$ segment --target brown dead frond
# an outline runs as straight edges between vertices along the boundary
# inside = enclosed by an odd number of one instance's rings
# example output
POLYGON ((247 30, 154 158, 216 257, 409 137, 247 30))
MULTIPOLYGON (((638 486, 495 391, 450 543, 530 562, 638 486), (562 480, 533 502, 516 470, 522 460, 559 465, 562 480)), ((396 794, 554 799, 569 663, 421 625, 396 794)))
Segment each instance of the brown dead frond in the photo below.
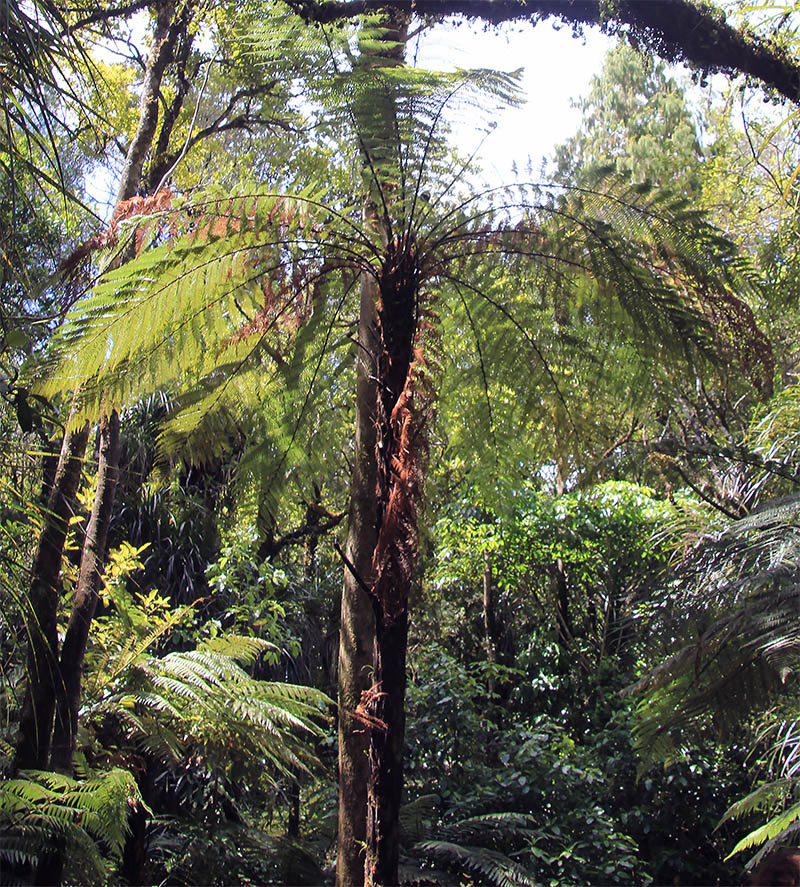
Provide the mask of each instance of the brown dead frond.
POLYGON ((368 728, 384 733, 388 732, 388 727, 385 721, 376 716, 374 712, 379 700, 387 695, 386 693, 381 691, 379 684, 373 684, 369 689, 362 691, 360 701, 353 713, 353 718, 368 728))

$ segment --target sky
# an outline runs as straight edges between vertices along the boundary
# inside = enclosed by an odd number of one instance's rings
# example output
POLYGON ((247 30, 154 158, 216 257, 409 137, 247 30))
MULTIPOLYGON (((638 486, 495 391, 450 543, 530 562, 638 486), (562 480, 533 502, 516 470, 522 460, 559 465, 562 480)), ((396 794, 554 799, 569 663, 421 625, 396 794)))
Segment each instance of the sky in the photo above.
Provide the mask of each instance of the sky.
MULTIPOLYGON (((580 112, 573 104, 588 92, 591 77, 601 70, 606 52, 613 44, 612 40, 595 29, 588 29, 583 37, 575 38, 568 27, 555 28, 549 21, 535 26, 525 23, 487 30, 475 25, 438 26, 419 36, 416 65, 437 70, 452 70, 456 68, 486 68, 509 72, 524 68, 522 84, 527 100, 522 107, 505 111, 495 119, 496 125, 485 140, 479 153, 484 175, 492 184, 501 184, 513 177, 512 165, 523 171, 531 158, 533 170, 538 170, 542 160, 552 152, 553 147, 575 133, 580 123, 580 112)), ((466 144, 459 145, 463 153, 471 152, 484 135, 472 126, 462 126, 455 135, 466 144)))

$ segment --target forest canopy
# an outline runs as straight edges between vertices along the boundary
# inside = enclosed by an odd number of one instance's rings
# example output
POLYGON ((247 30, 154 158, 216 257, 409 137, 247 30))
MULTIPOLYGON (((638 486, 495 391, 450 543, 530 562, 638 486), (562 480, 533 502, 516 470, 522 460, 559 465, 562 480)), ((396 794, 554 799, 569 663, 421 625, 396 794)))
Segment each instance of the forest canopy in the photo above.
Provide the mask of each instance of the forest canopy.
POLYGON ((800 11, 795 3, 484 0, 252 0, 244 4, 181 0, 64 4, 7 0, 0 19, 0 884, 441 885, 800 883, 797 665, 799 446, 797 363, 800 11), (440 72, 416 65, 416 40, 438 30, 457 43, 459 23, 555 22, 579 35, 594 27, 610 37, 607 57, 578 102, 580 125, 537 169, 491 185, 457 134, 489 132, 500 114, 523 103, 520 74, 474 67, 440 72))

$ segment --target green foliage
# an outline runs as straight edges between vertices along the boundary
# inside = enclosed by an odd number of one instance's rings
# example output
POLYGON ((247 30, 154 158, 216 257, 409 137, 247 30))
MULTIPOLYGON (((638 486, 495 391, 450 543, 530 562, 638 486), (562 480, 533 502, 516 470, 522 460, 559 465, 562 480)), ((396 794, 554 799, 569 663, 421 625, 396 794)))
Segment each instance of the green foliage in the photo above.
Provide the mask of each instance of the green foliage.
POLYGON ((436 591, 429 605, 431 631, 436 632, 435 625, 463 627, 463 635, 456 641, 461 648, 482 633, 475 621, 464 621, 464 615, 476 619, 475 609, 486 556, 491 558, 492 580, 497 590, 498 618, 506 633, 526 636, 538 625, 536 645, 528 653, 518 648, 514 661, 519 668, 530 655, 532 665, 544 654, 543 641, 553 643, 558 635, 558 603, 553 585, 553 565, 562 562, 576 646, 572 653, 597 666, 611 651, 620 656, 631 641, 628 621, 636 610, 637 589, 644 588, 665 560, 663 548, 653 535, 672 515, 672 505, 656 498, 651 490, 622 482, 607 482, 589 490, 555 497, 533 492, 519 493, 495 514, 482 505, 481 498, 467 497, 448 506, 434 528, 438 546, 432 577, 436 591))
MULTIPOLYGON (((335 637, 326 609, 337 593, 328 576, 314 582, 316 537, 305 562, 269 560, 261 551, 302 508, 345 495, 336 471, 349 457, 357 282, 366 275, 386 280, 401 246, 415 261, 414 319, 436 330, 427 356, 441 385, 441 424, 450 471, 480 493, 462 497, 433 528, 436 563, 413 625, 420 642, 413 648, 406 849, 469 880, 503 885, 712 880, 724 877, 705 834, 741 775, 708 756, 635 783, 628 707, 615 691, 637 675, 648 641, 638 623, 652 572, 664 565, 664 546, 651 535, 672 508, 645 489, 615 483, 554 499, 531 491, 530 479, 573 489, 625 469, 612 443, 664 404, 650 389, 671 387, 675 366, 690 366, 689 388, 712 376, 711 363, 742 364, 761 393, 772 385, 771 353, 747 301, 762 297, 748 262, 687 202, 639 185, 643 178, 691 173, 698 145, 681 95, 661 69, 620 50, 610 59, 624 83, 609 94, 596 82, 591 139, 598 144, 627 124, 631 145, 593 146, 593 159, 615 151, 622 179, 582 175, 579 187, 535 185, 471 195, 444 138, 449 118, 485 116, 516 97, 516 77, 480 71, 438 75, 406 68, 376 17, 365 17, 356 29, 326 29, 327 46, 281 7, 252 4, 237 22, 233 8, 214 9, 209 27, 226 60, 192 58, 208 72, 193 109, 183 106, 175 131, 188 147, 206 117, 222 122, 240 82, 251 84, 254 116, 283 127, 288 137, 261 150, 245 134, 231 135, 217 188, 156 195, 120 208, 109 230, 72 257, 73 287, 89 271, 102 271, 98 284, 75 301, 43 364, 20 383, 42 398, 77 393, 77 419, 127 405, 130 461, 113 556, 88 655, 79 741, 81 767, 127 766, 153 810, 153 881, 319 883, 329 830, 329 787, 317 779, 328 700, 311 688, 257 678, 301 666, 301 639, 335 637), (279 834, 289 793, 321 784, 306 842, 279 834), (156 391, 163 397, 157 453, 135 454, 139 401, 156 391), (499 617, 493 657, 481 622, 480 585, 487 563, 499 617), (306 144, 288 98, 297 88, 320 125, 306 144), (653 149, 670 136, 681 156, 667 158, 653 149), (254 170, 258 185, 242 185, 233 164, 254 170), (680 859, 690 839, 701 861, 680 859), (365 182, 378 213, 362 203, 365 182), (313 69, 314 89, 297 85, 313 69), (226 488, 236 465, 236 495, 226 488)), ((4 324, 2 347, 19 364, 30 340, 4 324)), ((206 175, 197 154, 173 179, 180 187, 206 175)), ((769 654, 777 660, 794 646, 771 634, 769 654)), ((733 630, 704 636, 720 655, 733 630)), ((176 80, 162 89, 165 110, 180 87, 176 80)), ((680 662, 691 684, 692 646, 680 662)), ((767 523, 738 528, 752 536, 767 530, 767 523)))
POLYGON ((59 840, 65 842, 69 863, 66 874, 70 880, 80 878, 82 883, 105 883, 114 860, 119 861, 128 830, 128 817, 131 811, 143 803, 135 778, 128 770, 113 768, 78 780, 52 772, 28 771, 0 783, 0 869, 7 866, 12 871, 20 865, 34 864, 49 852, 55 850, 59 840))
POLYGON ((695 124, 683 90, 672 76, 667 76, 664 63, 649 54, 637 51, 627 43, 621 42, 608 52, 601 73, 593 77, 588 94, 578 105, 582 115, 581 128, 578 134, 556 149, 555 161, 560 181, 578 182, 592 169, 610 164, 633 182, 670 182, 676 193, 690 193, 697 190, 701 150, 695 124), (664 151, 664 144, 669 144, 670 150, 664 151))
POLYGON ((436 544, 425 607, 415 609, 414 629, 420 641, 410 649, 409 721, 406 759, 411 805, 435 792, 440 806, 426 811, 422 833, 416 823, 403 840, 423 839, 427 862, 467 873, 482 860, 500 878, 500 853, 509 864, 508 877, 521 866, 525 876, 537 883, 704 883, 735 880, 734 868, 722 864, 732 825, 713 833, 724 809, 749 782, 743 747, 710 744, 668 770, 653 768, 637 778, 632 701, 620 695, 657 639, 638 623, 654 574, 664 568, 668 552, 661 533, 675 512, 675 505, 631 484, 615 482, 555 498, 526 491, 491 511, 483 498, 472 496, 450 504, 432 530, 436 544), (496 664, 487 660, 481 599, 486 554, 490 559, 497 611, 496 664), (551 568, 558 559, 563 563, 573 627, 571 644, 559 635, 551 568), (461 820, 493 815, 525 818, 526 833, 511 828, 458 835, 461 820))
POLYGON ((651 604, 672 636, 682 641, 675 651, 633 688, 644 693, 640 706, 642 718, 637 731, 638 741, 648 761, 669 755, 686 730, 728 730, 742 721, 753 708, 762 708, 791 687, 798 653, 796 623, 797 590, 796 519, 795 497, 767 505, 740 521, 722 522, 716 531, 709 530, 684 557, 675 581, 651 604))
POLYGON ((244 768, 266 786, 275 781, 276 775, 297 767, 305 772, 315 761, 308 751, 308 740, 323 734, 318 722, 329 702, 324 695, 312 689, 253 679, 243 667, 263 655, 274 655, 276 648, 268 641, 252 637, 212 632, 192 650, 156 657, 147 653, 186 616, 188 609, 168 610, 165 601, 152 593, 140 598, 140 603, 127 602, 125 619, 100 617, 96 636, 87 653, 89 668, 86 681, 84 715, 87 725, 99 725, 111 718, 125 743, 142 747, 161 761, 174 765, 191 752, 210 769, 233 780, 242 776, 244 768))
POLYGON ((759 825, 738 841, 729 854, 729 858, 749 848, 758 847, 759 851, 748 865, 749 869, 773 849, 784 843, 797 832, 800 810, 795 783, 799 763, 800 745, 796 720, 779 720, 777 711, 769 711, 762 719, 762 728, 757 738, 754 750, 759 768, 767 776, 753 791, 731 805, 720 820, 720 824, 733 820, 758 821, 759 825))
POLYGON ((513 845, 516 839, 530 837, 533 831, 534 818, 511 813, 507 814, 500 813, 473 817, 445 826, 442 837, 418 843, 414 849, 419 853, 464 875, 476 877, 483 883, 491 884, 497 887, 531 887, 535 883, 524 868, 507 855, 493 847, 513 845))

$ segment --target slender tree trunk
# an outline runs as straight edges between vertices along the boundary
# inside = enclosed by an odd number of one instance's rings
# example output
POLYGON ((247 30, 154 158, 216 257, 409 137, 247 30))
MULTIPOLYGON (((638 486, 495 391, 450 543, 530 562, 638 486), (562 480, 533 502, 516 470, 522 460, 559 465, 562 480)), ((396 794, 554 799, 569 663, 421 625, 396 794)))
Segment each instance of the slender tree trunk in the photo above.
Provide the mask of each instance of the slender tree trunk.
MULTIPOLYGON (((106 544, 118 479, 120 452, 120 419, 115 409, 110 416, 104 416, 101 423, 96 493, 81 557, 79 577, 60 661, 61 671, 51 767, 65 773, 72 773, 81 691, 81 675, 90 626, 96 607, 106 555, 106 544)), ((117 203, 135 196, 141 182, 144 163, 153 142, 158 122, 159 99, 164 72, 172 57, 175 44, 185 23, 172 21, 175 5, 174 0, 163 0, 157 7, 151 47, 146 65, 137 128, 128 150, 117 194, 117 203)), ((184 15, 189 6, 188 2, 184 7, 184 15)))
POLYGON ((61 681, 58 694, 51 760, 52 769, 71 775, 75 748, 81 692, 81 675, 90 626, 95 610, 101 585, 106 552, 106 544, 117 484, 120 453, 120 421, 116 410, 101 422, 99 458, 96 493, 83 547, 79 577, 70 618, 61 652, 61 681))
POLYGON ((117 202, 131 198, 137 193, 142 177, 145 160, 153 142, 158 121, 159 101, 163 74, 173 55, 174 46, 180 30, 171 23, 176 6, 174 0, 163 0, 156 7, 156 17, 150 51, 146 65, 139 108, 139 118, 136 131, 128 148, 118 191, 117 202))
POLYGON ((372 560, 377 538, 377 506, 375 493, 377 480, 376 442, 376 384, 377 322, 376 307, 378 293, 375 279, 364 274, 361 281, 357 371, 355 451, 350 490, 350 508, 346 554, 357 574, 345 568, 342 594, 338 670, 339 796, 336 875, 337 887, 357 887, 364 882, 364 848, 366 837, 366 789, 369 773, 369 733, 364 723, 357 719, 356 712, 363 695, 370 688, 375 628, 372 604, 365 588, 372 584, 372 560))
POLYGON ((373 660, 373 683, 364 706, 370 726, 369 779, 367 786, 367 820, 365 885, 398 885, 399 815, 402 799, 409 591, 417 559, 417 510, 421 501, 427 445, 424 393, 416 387, 412 365, 414 312, 401 304, 398 318, 403 318, 397 327, 392 321, 393 310, 387 310, 388 293, 383 287, 380 314, 382 356, 378 376, 379 396, 378 423, 378 508, 379 530, 373 560, 375 577, 372 590, 375 619, 375 644, 373 660))
MULTIPOLYGON (((114 411, 102 420, 96 493, 86 539, 82 552, 78 584, 60 662, 57 664, 57 641, 54 613, 52 629, 53 697, 43 715, 52 723, 57 699, 58 713, 55 728, 51 767, 65 773, 72 772, 81 694, 81 677, 89 630, 96 606, 105 559, 105 550, 118 477, 119 451, 119 415, 114 411)), ((175 6, 175 0, 163 0, 157 6, 152 42, 145 70, 137 129, 128 149, 117 195, 118 203, 134 196, 139 188, 145 161, 153 142, 158 122, 159 101, 164 71, 172 58, 174 47, 183 22, 172 22, 175 6)), ((36 876, 36 884, 60 884, 65 858, 64 842, 59 842, 55 850, 42 858, 36 876)), ((144 815, 143 809, 132 813, 132 828, 144 827, 140 820, 144 815)), ((132 242, 123 251, 123 262, 133 256, 132 242)), ((49 755, 42 753, 38 767, 46 768, 49 755)), ((84 451, 88 432, 87 425, 83 443, 84 451)), ((58 553, 59 568, 63 541, 58 553)))
MULTIPOLYGON (((56 583, 60 569, 72 500, 76 492, 89 431, 88 424, 81 431, 66 434, 48 503, 48 512, 33 565, 30 598, 32 614, 28 659, 29 686, 24 700, 15 763, 17 769, 36 767, 43 769, 48 766, 56 693, 55 688, 60 682, 56 626, 57 602, 56 583)), ((167 0, 158 6, 152 44, 146 68, 137 129, 128 151, 118 193, 118 201, 135 195, 141 176, 143 165, 157 127, 159 90, 164 71, 170 59, 177 33, 170 25, 174 8, 174 0, 167 0)), ((91 568, 99 570, 101 565, 95 562, 91 568)), ((98 497, 104 495, 98 483, 98 497)))
MULTIPOLYGON (((78 582, 70 620, 62 648, 58 675, 55 681, 55 718, 49 768, 72 776, 80 699, 81 673, 89 627, 94 611, 100 584, 100 573, 97 566, 102 562, 115 488, 115 482, 109 486, 104 482, 109 471, 116 472, 119 459, 119 420, 115 411, 110 421, 105 419, 101 426, 100 458, 109 462, 98 470, 97 491, 84 542, 78 582)), ((65 842, 63 836, 58 836, 53 851, 42 856, 36 871, 35 884, 40 885, 60 884, 65 862, 65 842)))
POLYGON ((300 837, 300 813, 301 807, 300 788, 299 783, 296 778, 292 778, 289 787, 288 793, 289 807, 287 823, 287 837, 296 838, 300 837))
POLYGON ((153 803, 154 787, 154 764, 149 754, 145 754, 145 767, 137 776, 137 784, 144 802, 131 812, 128 818, 129 830, 126 839, 119 871, 124 883, 131 885, 153 884, 148 877, 148 815, 144 806, 153 803))
POLYGON ((82 463, 88 439, 89 427, 87 422, 81 430, 68 432, 64 438, 59 462, 50 492, 42 530, 32 567, 29 600, 27 672, 28 683, 23 703, 18 741, 15 754, 14 769, 45 769, 48 763, 55 705, 55 690, 58 680, 58 642, 57 635, 58 583, 64 546, 73 510, 73 505, 80 479, 82 463))
MULTIPOLYGON (((353 571, 348 605, 357 600, 358 612, 342 613, 342 649, 354 647, 354 630, 364 631, 360 636, 360 701, 355 700, 352 659, 348 664, 351 693, 347 701, 340 699, 340 713, 350 721, 340 721, 340 749, 345 745, 349 775, 340 770, 340 825, 340 855, 343 839, 351 842, 336 883, 343 885, 397 884, 404 734, 405 668, 408 624, 407 609, 411 573, 416 560, 416 508, 421 491, 415 458, 420 454, 416 440, 409 451, 408 431, 416 429, 411 372, 419 295, 414 280, 415 248, 392 228, 393 175, 383 176, 383 170, 394 166, 400 145, 392 145, 390 134, 396 132, 394 96, 390 84, 377 85, 377 90, 367 90, 355 107, 368 197, 366 215, 375 220, 384 248, 384 260, 375 283, 366 275, 361 281, 360 374, 357 399, 358 423, 366 432, 357 443, 352 492, 365 495, 359 511, 365 520, 356 536, 351 530, 349 556, 353 571), (357 831, 341 832, 343 806, 359 804, 359 812, 351 811, 347 824, 356 826, 364 838, 353 844, 357 831), (367 631, 374 634, 371 683, 368 678, 367 631), (366 618, 371 599, 375 625, 366 618), (345 708, 357 701, 354 719, 345 708), (358 772, 358 793, 350 779, 358 772), (369 742, 369 758, 364 757, 365 740, 369 742), (362 811, 366 799, 366 824, 362 811)), ((384 31, 379 45, 362 46, 361 69, 402 63, 410 13, 387 7, 383 14, 384 31)))
POLYGON ((495 693, 495 680, 494 667, 497 663, 496 640, 496 618, 494 602, 491 554, 487 551, 484 555, 483 590, 483 610, 484 636, 488 668, 489 666, 487 685, 488 694, 491 702, 495 693))

